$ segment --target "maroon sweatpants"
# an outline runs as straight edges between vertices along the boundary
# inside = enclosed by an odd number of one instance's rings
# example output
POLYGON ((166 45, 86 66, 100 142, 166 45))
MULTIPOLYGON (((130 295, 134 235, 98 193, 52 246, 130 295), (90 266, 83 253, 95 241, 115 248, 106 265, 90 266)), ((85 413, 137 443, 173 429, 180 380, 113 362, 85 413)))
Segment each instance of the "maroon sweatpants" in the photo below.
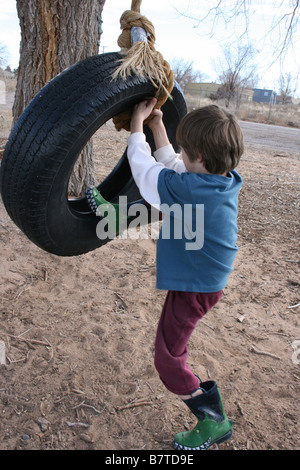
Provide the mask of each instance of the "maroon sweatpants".
POLYGON ((187 395, 199 387, 199 381, 186 363, 188 355, 187 344, 195 328, 198 321, 219 301, 222 295, 222 291, 214 293, 200 293, 173 291, 169 291, 166 297, 161 316, 158 326, 155 345, 155 356, 154 363, 161 379, 167 389, 177 395, 187 395))

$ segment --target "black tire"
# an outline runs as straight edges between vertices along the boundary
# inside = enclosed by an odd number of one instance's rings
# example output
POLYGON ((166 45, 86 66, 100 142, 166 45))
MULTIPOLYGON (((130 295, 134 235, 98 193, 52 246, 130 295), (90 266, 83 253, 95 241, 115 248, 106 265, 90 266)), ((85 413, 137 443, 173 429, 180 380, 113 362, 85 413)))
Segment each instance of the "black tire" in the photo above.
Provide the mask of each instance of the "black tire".
MULTIPOLYGON (((84 198, 68 201, 67 192, 69 179, 75 162, 80 152, 92 135, 109 119, 132 106, 146 97, 155 95, 155 89, 149 80, 134 76, 125 81, 112 82, 110 78, 121 56, 116 52, 91 57, 69 68, 50 81, 36 96, 22 114, 11 133, 4 152, 0 170, 0 186, 3 202, 10 217, 32 242, 44 250, 60 256, 72 256, 82 254, 100 247, 110 239, 100 240, 96 234, 96 226, 99 220, 90 210, 84 198)), ((98 187, 105 198, 113 202, 121 195, 127 195, 130 201, 140 200, 140 196, 132 177, 125 148, 123 156, 111 173, 98 187)), ((171 143, 177 149, 175 136, 178 123, 186 112, 186 103, 179 88, 176 83, 171 98, 163 105, 164 120, 171 143)), ((151 132, 145 129, 149 143, 154 150, 151 132)))

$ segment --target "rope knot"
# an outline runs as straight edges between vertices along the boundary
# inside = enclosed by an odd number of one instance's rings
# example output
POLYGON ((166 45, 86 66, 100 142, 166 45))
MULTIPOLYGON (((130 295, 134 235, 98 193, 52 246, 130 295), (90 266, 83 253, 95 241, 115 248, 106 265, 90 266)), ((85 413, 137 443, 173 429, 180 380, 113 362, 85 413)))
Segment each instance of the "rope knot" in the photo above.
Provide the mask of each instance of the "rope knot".
MULTIPOLYGON (((155 30, 153 25, 145 16, 141 15, 140 10, 141 0, 132 0, 131 10, 124 11, 120 19, 120 23, 122 32, 118 39, 118 45, 123 51, 124 58, 120 60, 120 65, 112 76, 113 80, 120 78, 124 80, 131 75, 137 75, 148 78, 157 90, 155 96, 157 100, 156 108, 160 108, 171 96, 171 92, 174 85, 174 75, 168 63, 159 52, 157 52, 154 46, 155 42, 155 30), (132 27, 141 27, 146 31, 149 42, 139 41, 131 46, 131 31, 132 27)), ((117 130, 125 129, 129 131, 132 110, 114 117, 113 121, 117 130)))
POLYGON ((118 39, 118 45, 122 48, 127 49, 131 49, 131 39, 130 32, 132 27, 139 27, 143 28, 146 32, 148 37, 148 41, 152 42, 154 44, 156 39, 155 36, 155 30, 153 24, 144 16, 137 12, 134 12, 130 10, 126 10, 122 15, 120 19, 120 24, 122 32, 118 39))

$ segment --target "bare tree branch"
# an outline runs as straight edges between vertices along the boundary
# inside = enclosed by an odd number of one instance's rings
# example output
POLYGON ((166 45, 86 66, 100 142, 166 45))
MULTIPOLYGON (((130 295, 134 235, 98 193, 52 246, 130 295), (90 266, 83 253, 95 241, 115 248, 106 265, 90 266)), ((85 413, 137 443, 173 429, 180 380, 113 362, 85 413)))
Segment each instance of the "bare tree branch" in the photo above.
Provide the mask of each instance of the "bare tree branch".
MULTIPOLYGON (((274 49, 279 51, 276 54, 276 58, 279 59, 284 57, 287 51, 293 44, 293 40, 297 41, 296 35, 299 24, 300 18, 300 0, 293 0, 290 2, 291 6, 291 10, 281 16, 276 21, 274 17, 273 25, 267 34, 280 30, 280 29, 283 24, 284 35, 279 34, 279 39, 274 49)), ((280 5, 280 7, 283 6, 283 1, 280 5)))
MULTIPOLYGON (((231 38, 235 34, 235 39, 240 41, 244 37, 249 35, 251 18, 253 20, 258 9, 262 10, 264 6, 270 7, 270 2, 266 0, 261 0, 259 8, 253 0, 234 0, 234 2, 227 2, 223 0, 216 0, 214 7, 209 7, 203 15, 198 17, 187 12, 177 12, 186 18, 196 22, 194 27, 198 28, 203 24, 211 24, 210 36, 216 32, 216 29, 220 24, 226 28, 230 27, 231 38)), ((300 21, 300 0, 291 0, 288 2, 285 0, 273 0, 271 5, 274 13, 272 24, 266 27, 266 32, 264 37, 272 37, 275 60, 284 57, 289 49, 293 48, 295 42, 299 40, 298 30, 300 21), (279 40, 274 42, 273 33, 278 35, 279 40)), ((201 3, 202 9, 205 4, 201 3)))
POLYGON ((220 21, 226 26, 231 25, 233 21, 235 25, 238 21, 238 26, 241 27, 241 18, 244 22, 243 28, 244 30, 239 36, 240 38, 245 35, 248 31, 249 21, 249 17, 251 12, 251 8, 250 10, 252 0, 235 0, 234 5, 230 1, 230 6, 223 0, 216 0, 216 5, 208 10, 202 17, 198 17, 190 15, 186 12, 180 12, 177 8, 176 10, 178 13, 188 19, 192 20, 196 22, 194 28, 197 28, 201 26, 201 24, 207 23, 211 24, 211 28, 210 35, 213 35, 217 26, 220 21))

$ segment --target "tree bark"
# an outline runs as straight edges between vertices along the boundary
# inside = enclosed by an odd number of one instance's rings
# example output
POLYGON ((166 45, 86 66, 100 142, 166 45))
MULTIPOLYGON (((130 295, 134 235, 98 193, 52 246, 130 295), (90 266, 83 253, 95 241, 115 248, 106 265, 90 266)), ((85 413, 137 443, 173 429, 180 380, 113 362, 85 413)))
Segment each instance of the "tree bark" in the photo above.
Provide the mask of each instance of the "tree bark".
MULTIPOLYGON (((44 85, 62 71, 73 64, 97 53, 102 31, 102 13, 105 0, 17 0, 17 7, 21 30, 20 59, 16 93, 13 108, 13 117, 15 122, 32 99, 44 85)), ((70 180, 69 193, 75 196, 81 195, 85 187, 94 183, 92 149, 92 141, 90 141, 82 152, 76 164, 70 180)))

